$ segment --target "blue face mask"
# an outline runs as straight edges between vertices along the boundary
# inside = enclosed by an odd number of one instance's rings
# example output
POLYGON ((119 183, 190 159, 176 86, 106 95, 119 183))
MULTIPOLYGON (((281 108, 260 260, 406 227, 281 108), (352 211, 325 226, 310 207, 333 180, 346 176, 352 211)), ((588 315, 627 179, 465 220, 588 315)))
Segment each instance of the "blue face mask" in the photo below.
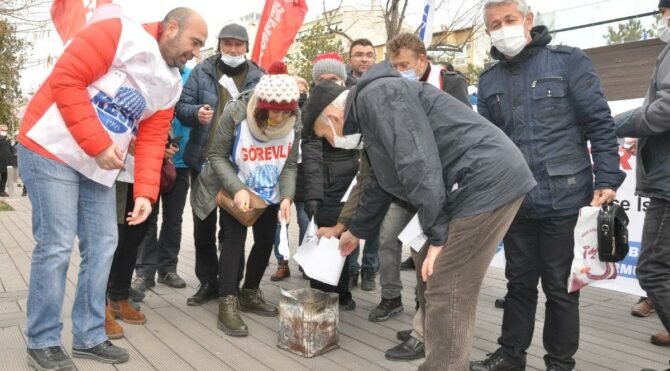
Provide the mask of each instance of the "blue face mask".
POLYGON ((411 81, 418 81, 418 77, 414 69, 411 68, 404 71, 400 72, 400 74, 402 77, 411 81))

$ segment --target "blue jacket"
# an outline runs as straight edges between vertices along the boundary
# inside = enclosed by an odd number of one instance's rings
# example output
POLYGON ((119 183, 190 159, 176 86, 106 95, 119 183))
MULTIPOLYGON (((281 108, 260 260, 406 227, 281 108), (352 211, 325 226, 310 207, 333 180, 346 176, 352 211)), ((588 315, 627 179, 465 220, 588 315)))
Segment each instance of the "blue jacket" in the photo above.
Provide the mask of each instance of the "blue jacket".
MULTIPOLYGON (((178 118, 175 117, 172 122, 171 129, 173 138, 182 137, 179 143, 179 148, 178 152, 174 155, 172 159, 174 164, 176 168, 188 168, 183 159, 184 154, 191 130, 191 127, 186 126, 181 123, 178 118)), ((185 67, 180 70, 182 80, 182 84, 185 84, 189 77, 192 69, 185 67)))
MULTIPOLYGON (((215 113, 219 100, 219 83, 217 77, 216 65, 221 55, 217 53, 204 61, 193 69, 185 85, 175 110, 176 116, 184 125, 192 128, 189 140, 186 144, 182 160, 190 167, 199 171, 206 160, 203 151, 206 144, 211 123, 218 123, 218 117, 213 117, 210 124, 200 124, 197 118, 197 112, 203 105, 208 104, 215 113)), ((258 65, 251 61, 246 61, 248 67, 245 81, 240 92, 253 89, 260 79, 264 72, 258 65)))
POLYGON ((519 55, 508 61, 494 46, 491 53, 499 62, 480 75, 478 97, 478 112, 503 130, 520 149, 538 184, 527 196, 519 214, 537 218, 571 215, 577 213, 579 208, 590 204, 594 188, 610 188, 616 190, 624 180, 625 174, 619 167, 620 160, 614 126, 609 107, 603 95, 599 79, 590 60, 580 49, 566 46, 550 46, 551 37, 545 26, 537 26, 531 32, 533 39, 519 55), (591 144, 592 164, 587 141, 591 144))

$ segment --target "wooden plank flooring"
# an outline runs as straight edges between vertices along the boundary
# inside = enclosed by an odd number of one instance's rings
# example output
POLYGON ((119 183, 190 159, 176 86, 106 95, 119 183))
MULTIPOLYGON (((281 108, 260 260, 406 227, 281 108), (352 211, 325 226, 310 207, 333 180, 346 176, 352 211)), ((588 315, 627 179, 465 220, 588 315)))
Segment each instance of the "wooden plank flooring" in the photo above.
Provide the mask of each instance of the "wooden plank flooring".
MULTIPOLYGON (((128 363, 114 366, 78 359, 74 360, 78 370, 367 370, 413 370, 420 365, 422 361, 394 362, 384 359, 384 351, 399 343, 395 338, 396 331, 410 328, 414 311, 414 272, 402 272, 404 311, 385 322, 373 323, 367 320, 368 313, 380 300, 379 289, 373 292, 353 291, 358 308, 352 312, 340 312, 340 347, 321 356, 307 359, 276 348, 278 319, 242 314, 250 330, 250 336, 245 338, 228 337, 216 328, 217 303, 211 302, 200 307, 188 307, 185 299, 194 293, 198 285, 194 272, 195 261, 190 210, 186 208, 178 272, 187 282, 187 288, 175 289, 159 284, 148 293, 141 307, 148 320, 144 326, 123 325, 126 337, 114 342, 128 349, 132 356, 128 363)), ((670 349, 649 344, 649 336, 663 329, 656 315, 643 319, 630 316, 629 311, 636 297, 603 289, 587 287, 581 293, 581 309, 580 348, 576 356, 578 370, 637 370, 646 367, 662 370, 668 367, 670 349)), ((17 210, 9 212, 0 212, 0 370, 28 370, 25 360, 25 315, 31 253, 33 247, 30 206, 27 198, 12 198, 7 201, 17 210)), ((493 300, 504 295, 506 283, 502 269, 490 268, 480 294, 472 359, 480 359, 496 349, 503 312, 493 307, 493 300)), ((72 337, 70 312, 74 295, 80 258, 75 247, 70 264, 63 314, 64 329, 61 337, 66 350, 70 351, 72 337)), ((268 301, 277 304, 280 288, 289 289, 307 287, 309 283, 302 279, 296 265, 291 261, 292 277, 279 283, 271 282, 268 277, 277 268, 272 257, 261 286, 268 301)), ((528 370, 544 369, 542 339, 544 296, 539 297, 533 343, 528 350, 528 370)), ((291 248, 297 247, 297 227, 294 222, 289 228, 291 248)), ((251 247, 252 237, 250 233, 246 251, 251 247)))

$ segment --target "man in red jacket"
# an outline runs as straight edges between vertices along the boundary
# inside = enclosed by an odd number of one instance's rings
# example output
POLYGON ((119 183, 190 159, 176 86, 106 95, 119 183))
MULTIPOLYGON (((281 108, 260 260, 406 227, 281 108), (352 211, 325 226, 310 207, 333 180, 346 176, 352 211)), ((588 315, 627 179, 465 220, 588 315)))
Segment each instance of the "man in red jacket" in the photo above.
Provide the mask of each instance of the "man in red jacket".
POLYGON ((30 103, 20 127, 18 150, 24 183, 29 187, 33 216, 33 233, 36 245, 33 251, 27 309, 27 328, 28 364, 39 370, 65 370, 75 367, 61 347, 61 316, 67 270, 75 237, 79 237, 80 268, 71 316, 73 328, 73 356, 93 359, 106 363, 120 363, 128 360, 128 352, 110 343, 104 331, 106 285, 117 240, 114 179, 122 167, 131 134, 136 131, 134 187, 135 208, 127 217, 129 224, 143 223, 158 195, 160 170, 168 129, 181 88, 181 81, 178 69, 199 52, 207 37, 207 27, 202 17, 189 8, 177 8, 169 12, 158 27, 144 27, 123 17, 98 19, 76 35, 67 46, 52 72, 30 103))

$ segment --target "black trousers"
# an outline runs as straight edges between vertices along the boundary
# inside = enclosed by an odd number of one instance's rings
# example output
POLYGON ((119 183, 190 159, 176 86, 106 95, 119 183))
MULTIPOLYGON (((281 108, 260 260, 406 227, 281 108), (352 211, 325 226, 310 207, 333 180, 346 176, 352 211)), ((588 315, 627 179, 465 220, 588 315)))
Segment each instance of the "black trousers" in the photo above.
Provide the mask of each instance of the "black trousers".
POLYGON ((7 169, 5 168, 4 167, 4 171, 0 171, 0 193, 3 192, 5 192, 6 184, 7 184, 8 176, 7 169))
MULTIPOLYGON (((239 283, 244 272, 244 261, 245 245, 248 228, 240 223, 232 216, 223 210, 221 216, 223 233, 222 246, 219 262, 219 291, 221 296, 233 295, 238 296, 239 283)), ((272 252, 278 217, 279 205, 271 205, 266 208, 264 212, 252 227, 254 243, 247 260, 244 288, 253 289, 258 289, 272 252)))
POLYGON ((670 331, 670 201, 656 198, 651 198, 645 217, 642 235, 642 247, 636 270, 640 285, 646 292, 653 304, 666 331, 670 331))
MULTIPOLYGON (((176 182, 174 189, 169 193, 161 194, 162 208, 162 221, 160 233, 157 242, 143 244, 139 252, 137 261, 136 270, 138 276, 153 278, 158 273, 176 272, 180 247, 182 232, 183 213, 185 206, 190 183, 189 179, 190 175, 190 170, 185 168, 178 168, 176 182)), ((157 221, 154 221, 154 226, 157 227, 157 221)))
MULTIPOLYGON (((118 228, 118 242, 110 272, 108 284, 108 298, 114 301, 125 300, 129 298, 128 290, 129 290, 137 257, 138 247, 147 233, 148 222, 146 221, 138 225, 131 226, 126 223, 122 224, 117 224, 118 228)), ((128 188, 126 207, 125 214, 132 211, 134 207, 133 188, 132 183, 128 188)), ((152 213, 147 219, 155 218, 158 211, 157 205, 152 206, 152 213)))
POLYGON ((504 239, 506 263, 505 274, 508 280, 502 327, 502 334, 498 341, 502 347, 503 357, 517 365, 526 365, 526 352, 532 341, 538 297, 537 285, 540 280, 547 299, 545 306, 545 317, 543 333, 543 344, 547 353, 544 357, 547 366, 554 364, 567 369, 574 369, 575 362, 573 357, 579 346, 579 292, 567 293, 567 283, 573 258, 574 236, 577 215, 542 219, 532 219, 517 214, 504 239))

